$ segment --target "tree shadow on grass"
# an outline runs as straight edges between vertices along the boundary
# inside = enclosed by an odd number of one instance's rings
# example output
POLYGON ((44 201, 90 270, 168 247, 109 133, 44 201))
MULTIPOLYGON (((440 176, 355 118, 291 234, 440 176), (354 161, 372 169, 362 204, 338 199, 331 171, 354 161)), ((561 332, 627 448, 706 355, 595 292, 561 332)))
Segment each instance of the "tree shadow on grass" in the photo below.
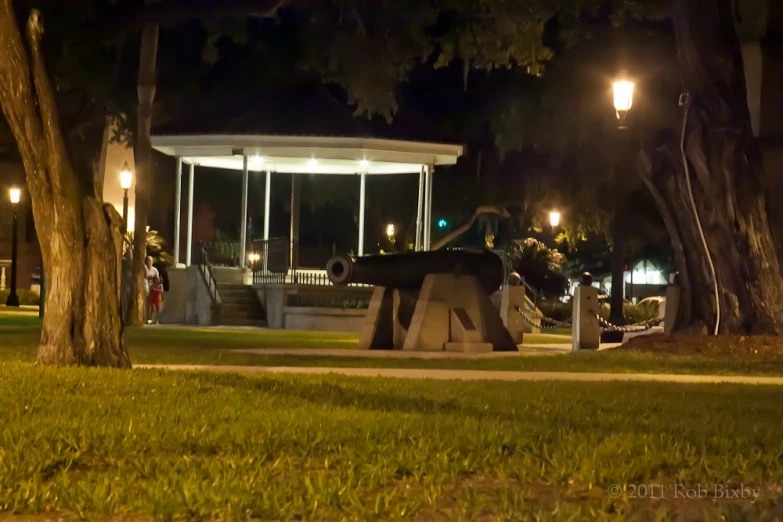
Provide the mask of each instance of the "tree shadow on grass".
POLYGON ((186 378, 196 380, 203 384, 205 378, 212 384, 232 388, 251 389, 261 393, 333 408, 354 408, 364 410, 382 412, 397 412, 418 414, 457 415, 479 419, 484 418, 502 418, 512 420, 512 413, 480 408, 453 398, 437 400, 426 397, 416 390, 410 389, 408 394, 391 392, 388 379, 379 378, 379 385, 384 389, 368 390, 369 386, 346 377, 333 375, 317 376, 281 376, 275 375, 250 377, 237 374, 219 373, 188 372, 186 378))
MULTIPOLYGON (((587 396, 582 383, 525 383, 524 389, 503 389, 507 382, 495 387, 499 397, 505 398, 512 394, 519 400, 494 405, 489 398, 477 404, 471 392, 476 388, 463 382, 451 383, 437 381, 403 381, 380 378, 373 380, 335 375, 306 376, 276 375, 252 376, 224 373, 188 372, 181 377, 194 382, 194 386, 209 384, 240 390, 250 390, 268 395, 327 408, 350 408, 381 413, 392 412, 426 415, 448 415, 480 420, 530 423, 548 431, 566 427, 570 430, 589 432, 609 430, 616 436, 638 433, 653 433, 698 441, 714 432, 723 420, 718 416, 702 423, 693 423, 692 419, 711 406, 728 418, 738 415, 751 424, 765 424, 763 419, 780 408, 776 401, 771 405, 768 390, 735 386, 700 388, 696 385, 672 386, 668 384, 634 383, 593 383, 587 396), (426 396, 420 387, 425 382, 436 392, 446 391, 454 396, 435 399, 426 396), (727 398, 736 398, 739 391, 747 395, 747 399, 728 408, 727 398), (692 397, 690 401, 682 401, 682 393, 687 390, 692 397), (629 400, 639 408, 629 410, 629 400), (580 397, 581 404, 574 404, 574 397, 580 397)), ((735 436, 757 440, 753 432, 737 428, 735 436)))

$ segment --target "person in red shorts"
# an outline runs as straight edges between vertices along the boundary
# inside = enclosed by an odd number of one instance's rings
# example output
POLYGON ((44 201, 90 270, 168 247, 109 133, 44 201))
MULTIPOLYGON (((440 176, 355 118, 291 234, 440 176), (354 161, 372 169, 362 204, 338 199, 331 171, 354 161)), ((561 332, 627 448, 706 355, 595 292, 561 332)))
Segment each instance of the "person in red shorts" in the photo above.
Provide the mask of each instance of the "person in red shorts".
POLYGON ((163 286, 160 277, 156 275, 153 279, 147 300, 147 317, 155 324, 159 324, 160 306, 162 302, 163 286))

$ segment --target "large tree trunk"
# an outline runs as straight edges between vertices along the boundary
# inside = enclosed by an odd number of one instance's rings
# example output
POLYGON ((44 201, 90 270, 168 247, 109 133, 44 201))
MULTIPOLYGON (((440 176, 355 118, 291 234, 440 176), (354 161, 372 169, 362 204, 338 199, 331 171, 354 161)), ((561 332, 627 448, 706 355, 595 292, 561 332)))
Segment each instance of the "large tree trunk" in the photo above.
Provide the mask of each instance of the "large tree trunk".
MULTIPOLYGON (((747 102, 741 51, 734 25, 730 0, 676 0, 674 17, 684 91, 690 94, 685 145, 695 204, 717 277, 721 333, 780 333, 783 328, 783 281, 767 214, 760 157, 752 132, 747 102)), ((663 196, 658 201, 672 217, 681 239, 687 265, 692 303, 690 323, 700 323, 712 332, 717 316, 711 270, 691 204, 678 143, 673 138, 668 144, 658 147, 650 180, 663 196)))
POLYGON ((152 158, 151 135, 152 110, 156 89, 155 76, 159 29, 159 25, 149 25, 142 31, 137 90, 139 102, 138 113, 138 126, 134 150, 136 171, 135 224, 133 252, 134 293, 136 297, 130 318, 130 324, 141 324, 144 316, 144 282, 146 275, 144 268, 144 262, 147 255, 147 244, 146 231, 149 203, 152 181, 152 158))
POLYGON ((77 171, 67 149, 60 127, 56 101, 41 53, 40 42, 43 31, 39 12, 33 10, 28 20, 26 45, 15 16, 12 0, 0 0, 0 104, 16 139, 25 168, 48 286, 38 362, 44 364, 74 364, 131 367, 125 348, 119 310, 119 261, 121 253, 120 217, 111 205, 105 205, 96 189, 94 173, 77 171))

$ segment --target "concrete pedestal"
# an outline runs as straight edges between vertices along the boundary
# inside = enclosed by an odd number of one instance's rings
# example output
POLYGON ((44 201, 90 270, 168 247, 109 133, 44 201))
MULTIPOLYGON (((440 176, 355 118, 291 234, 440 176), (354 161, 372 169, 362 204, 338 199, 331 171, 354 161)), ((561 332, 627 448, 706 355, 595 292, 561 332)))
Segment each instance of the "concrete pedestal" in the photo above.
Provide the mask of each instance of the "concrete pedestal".
POLYGON ((501 291, 499 311, 502 320, 509 333, 516 344, 521 344, 523 341, 523 333, 540 333, 540 318, 534 317, 528 321, 520 310, 523 311, 534 309, 532 302, 530 302, 526 295, 524 286, 517 286, 505 285, 501 291))
POLYGON ((599 306, 597 289, 591 286, 581 285, 576 288, 573 300, 572 341, 572 351, 591 350, 598 349, 600 344, 600 326, 598 318, 599 306))
POLYGON ((212 301, 198 266, 193 266, 186 268, 168 268, 169 286, 169 291, 165 292, 160 314, 160 323, 165 324, 183 324, 207 326, 212 324, 212 301))
POLYGON ((479 281, 474 276, 457 276, 450 274, 431 274, 426 276, 423 285, 418 294, 384 287, 376 287, 360 336, 360 349, 398 349, 416 351, 458 351, 463 352, 516 351, 516 345, 479 281))

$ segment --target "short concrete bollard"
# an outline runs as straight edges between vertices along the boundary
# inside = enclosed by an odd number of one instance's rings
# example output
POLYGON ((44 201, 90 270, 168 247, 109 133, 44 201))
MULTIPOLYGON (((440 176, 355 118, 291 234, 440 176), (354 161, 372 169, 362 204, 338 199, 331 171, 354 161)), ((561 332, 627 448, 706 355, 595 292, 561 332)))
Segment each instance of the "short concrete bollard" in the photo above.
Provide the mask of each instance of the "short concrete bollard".
POLYGON ((580 276, 580 285, 576 288, 573 300, 572 331, 572 351, 589 350, 595 350, 599 348, 600 342, 600 327, 598 318, 599 306, 597 289, 591 285, 593 280, 591 274, 585 273, 580 276))
POLYGON ((675 325, 679 307, 681 290, 679 284, 679 276, 676 272, 671 280, 671 284, 667 286, 665 300, 664 304, 665 308, 664 313, 664 334, 669 335, 671 334, 675 325))

